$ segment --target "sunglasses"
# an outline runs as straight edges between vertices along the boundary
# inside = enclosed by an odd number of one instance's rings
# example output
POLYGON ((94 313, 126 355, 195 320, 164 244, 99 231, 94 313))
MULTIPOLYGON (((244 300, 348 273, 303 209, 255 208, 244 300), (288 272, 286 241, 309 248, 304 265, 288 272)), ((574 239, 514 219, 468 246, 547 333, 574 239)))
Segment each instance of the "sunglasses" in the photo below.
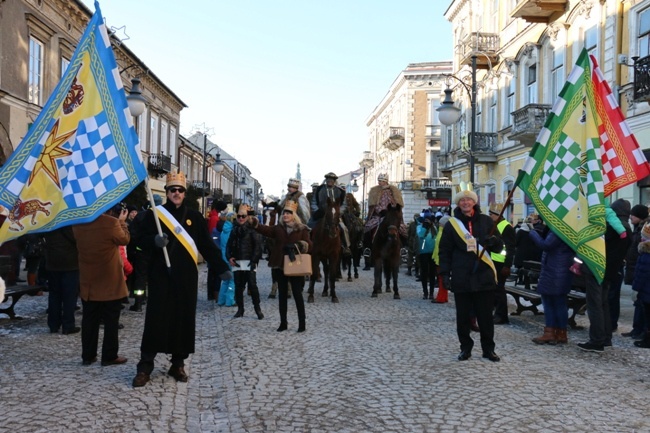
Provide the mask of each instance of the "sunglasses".
POLYGON ((284 209, 283 214, 292 214, 294 213, 290 210, 285 210, 284 209))
POLYGON ((248 215, 237 215, 238 220, 239 219, 242 219, 247 218, 248 215))
POLYGON ((185 193, 186 190, 184 188, 173 187, 168 189, 168 191, 172 193, 185 193))

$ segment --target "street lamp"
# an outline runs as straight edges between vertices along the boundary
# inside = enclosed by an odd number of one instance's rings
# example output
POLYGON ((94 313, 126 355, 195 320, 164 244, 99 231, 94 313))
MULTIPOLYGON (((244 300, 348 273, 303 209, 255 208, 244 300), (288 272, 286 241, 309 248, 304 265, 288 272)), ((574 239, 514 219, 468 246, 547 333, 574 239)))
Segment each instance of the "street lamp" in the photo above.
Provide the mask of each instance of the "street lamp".
POLYGON ((354 179, 351 188, 352 192, 354 193, 358 192, 359 188, 358 184, 357 183, 357 179, 354 179))
POLYGON ((220 153, 216 153, 216 160, 213 165, 213 169, 218 173, 222 173, 224 171, 225 165, 223 161, 234 161, 235 165, 233 171, 233 181, 232 198, 233 210, 236 211, 234 208, 235 204, 236 184, 245 184, 245 179, 241 182, 237 179, 238 173, 238 160, 231 158, 227 158, 223 159, 220 157, 220 153))
POLYGON ((126 97, 130 113, 133 117, 137 117, 141 115, 144 111, 146 106, 146 100, 142 94, 140 87, 141 80, 136 77, 131 79, 132 86, 128 96, 126 97))
MULTIPOLYGON (((477 66, 477 57, 474 53, 471 58, 471 88, 461 79, 451 74, 444 74, 445 77, 453 78, 459 82, 470 95, 471 117, 471 129, 469 137, 469 158, 470 180, 471 184, 474 185, 474 173, 475 163, 474 159, 475 143, 476 111, 477 82, 476 78, 477 66)), ((440 107, 437 108, 440 122, 446 126, 450 126, 459 120, 461 114, 460 109, 454 106, 454 102, 451 96, 453 90, 448 87, 444 90, 445 98, 440 107)))

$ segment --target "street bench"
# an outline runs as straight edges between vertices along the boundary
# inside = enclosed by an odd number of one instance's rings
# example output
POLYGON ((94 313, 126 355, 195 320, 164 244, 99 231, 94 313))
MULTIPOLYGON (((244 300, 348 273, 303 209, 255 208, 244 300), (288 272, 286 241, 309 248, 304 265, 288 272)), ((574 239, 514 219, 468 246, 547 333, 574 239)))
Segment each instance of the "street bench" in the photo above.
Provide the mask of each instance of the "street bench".
MULTIPOLYGON (((517 306, 516 310, 510 315, 520 315, 525 311, 530 311, 535 315, 544 314, 536 308, 542 303, 541 296, 536 290, 537 286, 536 284, 541 270, 541 262, 525 261, 523 267, 519 270, 518 275, 522 277, 512 284, 506 284, 505 291, 513 297, 517 306), (526 301, 529 305, 525 305, 522 301, 526 301)), ((580 329, 575 320, 576 314, 584 314, 586 307, 586 303, 585 284, 584 277, 574 275, 572 283, 572 289, 567 295, 567 307, 571 310, 571 314, 568 319, 569 326, 573 329, 580 329)))
MULTIPOLYGON (((7 314, 11 320, 17 320, 22 318, 16 315, 14 308, 17 302, 25 295, 29 295, 33 296, 47 288, 42 285, 36 285, 16 284, 7 286, 6 287, 5 295, 0 304, 0 314, 7 314), (3 308, 1 305, 8 301, 11 297, 11 302, 9 306, 3 308)), ((11 256, 2 255, 0 258, 0 276, 6 281, 7 276, 11 269, 11 256)))

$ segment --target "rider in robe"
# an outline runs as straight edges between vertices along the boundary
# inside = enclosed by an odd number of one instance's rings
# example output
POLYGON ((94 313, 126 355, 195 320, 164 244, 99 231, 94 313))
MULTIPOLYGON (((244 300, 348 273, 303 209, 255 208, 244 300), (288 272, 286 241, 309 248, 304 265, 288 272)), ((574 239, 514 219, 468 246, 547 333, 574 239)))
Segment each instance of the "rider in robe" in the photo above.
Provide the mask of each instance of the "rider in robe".
MULTIPOLYGON (((323 217, 327 209, 327 202, 328 198, 340 204, 340 214, 344 213, 346 209, 345 196, 345 191, 339 187, 336 183, 338 176, 332 172, 325 174, 325 181, 317 187, 312 197, 311 206, 312 214, 308 225, 312 230, 323 217)), ((350 255, 351 253, 349 248, 350 244, 348 231, 342 220, 339 220, 339 226, 342 234, 341 238, 342 248, 343 255, 350 255)))
POLYGON ((290 178, 287 185, 287 193, 284 198, 280 201, 279 206, 280 210, 284 208, 287 201, 290 200, 298 203, 297 214, 301 220, 301 221, 306 222, 310 220, 310 204, 305 194, 300 190, 301 182, 295 178, 290 178))
MULTIPOLYGON (((389 205, 394 206, 399 204, 403 209, 404 201, 401 192, 397 187, 388 183, 388 174, 382 173, 377 176, 378 184, 370 189, 368 196, 368 215, 364 229, 364 245, 369 251, 364 251, 364 255, 370 255, 370 249, 374 232, 379 225, 389 205)), ((399 229, 402 245, 407 246, 407 228, 404 222, 402 221, 399 229)))

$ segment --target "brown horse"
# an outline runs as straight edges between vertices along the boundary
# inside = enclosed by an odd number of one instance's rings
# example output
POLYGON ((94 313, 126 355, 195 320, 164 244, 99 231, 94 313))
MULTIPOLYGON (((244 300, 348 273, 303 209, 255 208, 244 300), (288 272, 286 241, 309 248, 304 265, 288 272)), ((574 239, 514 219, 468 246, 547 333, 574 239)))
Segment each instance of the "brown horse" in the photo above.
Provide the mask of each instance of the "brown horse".
POLYGON ((324 215, 316 224, 312 231, 312 276, 309 281, 308 298, 308 303, 314 303, 314 288, 319 272, 319 266, 322 262, 323 268, 323 277, 324 287, 322 295, 324 297, 328 296, 330 289, 331 301, 335 303, 339 302, 335 290, 336 273, 339 267, 339 263, 341 251, 341 244, 339 224, 340 216, 340 204, 328 198, 327 207, 324 215))
POLYGON ((374 281, 372 297, 376 297, 381 293, 382 283, 382 269, 386 283, 386 292, 391 293, 390 283, 392 277, 394 295, 393 299, 400 299, 397 282, 399 267, 401 260, 401 241, 399 233, 399 228, 403 220, 402 213, 400 204, 394 207, 389 206, 383 219, 378 226, 372 243, 371 254, 371 260, 374 265, 374 281))

